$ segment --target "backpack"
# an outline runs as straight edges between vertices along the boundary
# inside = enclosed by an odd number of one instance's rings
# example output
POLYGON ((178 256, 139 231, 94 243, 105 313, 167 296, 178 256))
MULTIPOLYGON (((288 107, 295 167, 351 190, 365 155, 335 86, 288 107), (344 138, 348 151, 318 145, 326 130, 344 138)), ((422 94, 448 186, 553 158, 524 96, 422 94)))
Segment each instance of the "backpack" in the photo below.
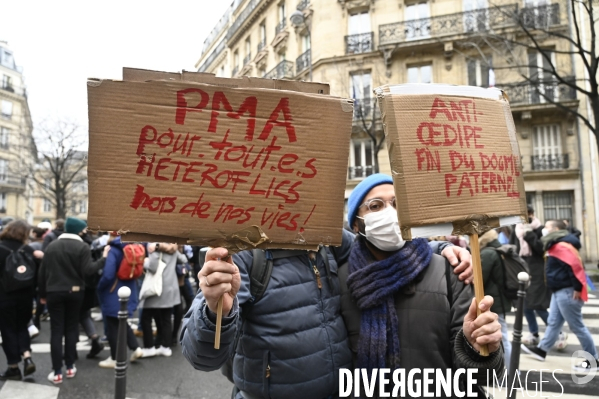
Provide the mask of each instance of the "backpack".
MULTIPOLYGON (((497 248, 485 247, 494 250, 500 255, 504 272, 503 293, 508 299, 513 300, 518 299, 519 282, 518 275, 521 272, 525 272, 530 275, 529 266, 523 258, 519 256, 514 245, 505 244, 497 248)), ((527 287, 531 284, 529 280, 527 287)))
MULTIPOLYGON (((244 323, 252 306, 260 300, 264 294, 268 285, 272 271, 274 260, 284 258, 307 254, 305 250, 276 250, 274 251, 258 249, 252 249, 253 259, 252 268, 250 274, 250 300, 241 306, 241 315, 235 341, 231 348, 231 352, 226 362, 221 367, 221 372, 228 380, 234 384, 233 375, 233 360, 244 323)), ((318 252, 323 259, 327 270, 330 269, 328 256, 324 246, 320 246, 318 252)), ((330 286, 333 287, 329 272, 327 276, 330 286)), ((232 396, 233 399, 238 389, 234 386, 232 396)))
POLYGON ((0 245, 4 248, 10 251, 10 253, 6 258, 3 272, 4 278, 4 290, 8 293, 30 287, 34 287, 36 280, 36 264, 32 254, 26 251, 25 250, 25 245, 14 251, 4 245, 0 245))
POLYGON ((143 272, 143 264, 145 257, 145 247, 141 244, 128 244, 123 249, 123 253, 124 255, 119 267, 117 274, 117 278, 121 280, 134 280, 140 277, 143 272))

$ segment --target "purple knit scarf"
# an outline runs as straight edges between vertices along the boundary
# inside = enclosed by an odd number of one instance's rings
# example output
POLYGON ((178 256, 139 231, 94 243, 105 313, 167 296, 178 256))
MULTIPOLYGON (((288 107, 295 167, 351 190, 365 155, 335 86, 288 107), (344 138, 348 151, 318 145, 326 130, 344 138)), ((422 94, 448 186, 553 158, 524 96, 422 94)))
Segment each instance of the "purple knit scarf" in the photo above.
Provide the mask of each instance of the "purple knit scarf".
POLYGON ((354 244, 349 259, 349 275, 347 281, 352 297, 357 301, 358 307, 362 310, 360 334, 358 348, 358 368, 367 368, 370 372, 375 368, 389 368, 393 370, 400 367, 399 323, 394 303, 394 294, 414 280, 429 264, 433 253, 425 239, 416 239, 406 242, 403 248, 388 258, 380 261, 375 261, 365 243, 364 239, 358 238, 354 244))

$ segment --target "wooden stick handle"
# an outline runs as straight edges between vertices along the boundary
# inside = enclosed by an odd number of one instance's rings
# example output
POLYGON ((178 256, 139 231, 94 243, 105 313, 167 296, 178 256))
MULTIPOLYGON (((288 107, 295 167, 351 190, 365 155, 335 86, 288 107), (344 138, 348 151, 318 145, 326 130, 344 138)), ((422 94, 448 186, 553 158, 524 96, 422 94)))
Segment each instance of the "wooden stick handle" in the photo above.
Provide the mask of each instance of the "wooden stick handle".
POLYGON ((223 302, 223 297, 221 297, 218 302, 217 308, 216 319, 216 328, 215 335, 214 348, 216 349, 220 349, 220 344, 221 332, 222 324, 223 302))
MULTIPOLYGON (((473 281, 475 293, 476 302, 477 306, 477 316, 481 314, 481 310, 478 306, 480 302, 484 297, 484 288, 480 254, 479 237, 477 233, 475 233, 470 236, 470 246, 472 255, 473 275, 474 279, 473 281)), ((479 353, 483 356, 489 356, 489 353, 487 345, 482 345, 479 353)))

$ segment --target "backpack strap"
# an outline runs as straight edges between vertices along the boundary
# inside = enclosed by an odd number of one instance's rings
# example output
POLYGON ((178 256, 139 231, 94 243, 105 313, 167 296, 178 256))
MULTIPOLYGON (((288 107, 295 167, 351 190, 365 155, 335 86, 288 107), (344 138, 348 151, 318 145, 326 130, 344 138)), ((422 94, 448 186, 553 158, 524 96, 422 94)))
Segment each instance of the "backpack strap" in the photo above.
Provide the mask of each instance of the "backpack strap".
POLYGON ((446 264, 445 271, 447 290, 447 297, 450 305, 450 309, 453 304, 453 292, 451 282, 451 277, 450 272, 451 274, 451 268, 449 263, 446 259, 445 262, 445 266, 446 264))
POLYGON ((250 302, 252 305, 261 299, 265 292, 272 272, 273 262, 273 257, 271 252, 260 249, 252 249, 253 259, 252 269, 250 273, 250 302))

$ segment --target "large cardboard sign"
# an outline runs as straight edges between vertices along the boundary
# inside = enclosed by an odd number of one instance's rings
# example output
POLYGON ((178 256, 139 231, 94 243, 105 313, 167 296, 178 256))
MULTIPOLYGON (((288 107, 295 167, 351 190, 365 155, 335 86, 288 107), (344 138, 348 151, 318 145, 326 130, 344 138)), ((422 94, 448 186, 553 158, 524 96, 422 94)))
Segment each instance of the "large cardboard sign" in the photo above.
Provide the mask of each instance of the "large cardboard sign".
POLYGON ((352 100, 323 95, 258 88, 233 88, 183 81, 127 81, 89 80, 88 88, 90 149, 89 154, 89 224, 93 229, 118 231, 139 237, 148 234, 205 245, 244 249, 255 247, 312 248, 320 244, 340 246, 343 217, 343 203, 353 109, 352 100))
POLYGON ((421 236, 460 234, 471 234, 485 228, 520 222, 526 215, 526 202, 520 157, 514 124, 508 102, 500 90, 463 86, 435 85, 397 85, 377 88, 375 92, 379 100, 389 151, 398 207, 398 213, 402 235, 406 239, 421 236))

